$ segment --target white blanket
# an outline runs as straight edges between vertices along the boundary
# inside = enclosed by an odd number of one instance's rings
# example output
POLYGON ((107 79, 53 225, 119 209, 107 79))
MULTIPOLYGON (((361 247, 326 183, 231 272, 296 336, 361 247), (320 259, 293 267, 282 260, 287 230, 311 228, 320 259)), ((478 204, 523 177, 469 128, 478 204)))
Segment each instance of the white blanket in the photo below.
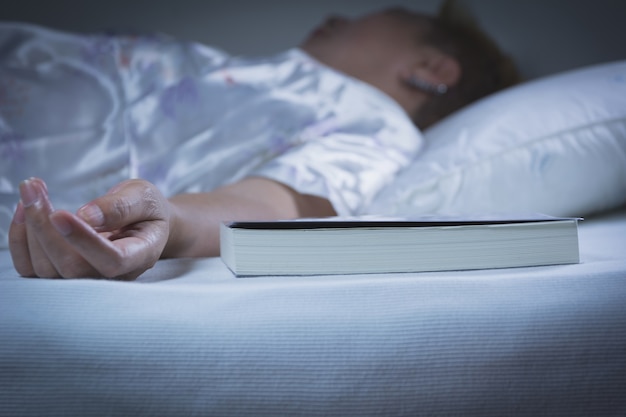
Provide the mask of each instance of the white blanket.
POLYGON ((230 416, 327 415, 348 416, 391 415, 430 416, 473 415, 626 416, 626 210, 582 222, 580 227, 581 263, 576 265, 461 272, 339 276, 235 278, 218 259, 163 260, 134 283, 88 280, 45 280, 18 278, 7 252, 0 252, 0 416, 175 416, 208 415, 230 416))

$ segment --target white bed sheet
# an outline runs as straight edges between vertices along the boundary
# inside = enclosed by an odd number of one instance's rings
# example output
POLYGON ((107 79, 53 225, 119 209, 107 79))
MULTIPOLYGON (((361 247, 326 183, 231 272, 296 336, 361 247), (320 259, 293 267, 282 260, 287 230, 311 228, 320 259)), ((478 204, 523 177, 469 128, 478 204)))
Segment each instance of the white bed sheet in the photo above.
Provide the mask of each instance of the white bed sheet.
POLYGON ((133 283, 90 280, 46 280, 18 278, 6 251, 0 253, 0 416, 177 416, 204 415, 237 416, 395 415, 426 416, 479 415, 626 416, 626 210, 622 210, 580 223, 581 264, 574 265, 459 272, 341 276, 234 278, 219 259, 188 259, 160 261, 155 268, 133 283))

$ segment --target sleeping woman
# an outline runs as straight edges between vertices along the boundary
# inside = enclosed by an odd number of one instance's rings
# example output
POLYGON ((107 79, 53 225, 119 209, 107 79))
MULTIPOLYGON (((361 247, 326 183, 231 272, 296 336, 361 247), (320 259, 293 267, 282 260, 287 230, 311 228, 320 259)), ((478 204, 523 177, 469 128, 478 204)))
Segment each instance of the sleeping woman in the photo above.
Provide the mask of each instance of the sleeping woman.
POLYGON ((218 223, 227 220, 263 220, 361 214, 379 191, 418 154, 421 144, 421 131, 462 106, 513 83, 517 77, 509 61, 487 37, 473 25, 455 18, 445 8, 437 18, 401 9, 389 9, 353 20, 337 17, 329 18, 296 48, 274 56, 251 59, 231 56, 217 49, 162 37, 91 36, 68 34, 23 24, 0 24, 0 140, 2 205, 13 212, 7 237, 15 269, 24 277, 101 277, 113 279, 133 279, 154 265, 159 258, 215 256, 219 254, 218 223), (53 209, 48 193, 58 198, 53 209))

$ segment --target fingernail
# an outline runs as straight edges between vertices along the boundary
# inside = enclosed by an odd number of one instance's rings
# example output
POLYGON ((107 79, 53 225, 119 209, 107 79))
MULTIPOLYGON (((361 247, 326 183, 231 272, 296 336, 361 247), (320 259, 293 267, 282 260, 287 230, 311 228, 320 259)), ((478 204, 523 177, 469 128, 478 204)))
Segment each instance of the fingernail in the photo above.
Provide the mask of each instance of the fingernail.
POLYGON ((48 193, 48 189, 47 185, 45 181, 41 179, 37 179, 39 183, 42 187, 46 193, 48 193))
POLYGON ((14 215, 13 220, 14 223, 19 225, 25 223, 25 215, 23 203, 20 200, 17 205, 14 215))
POLYGON ((40 188, 47 193, 48 193, 48 191, 47 184, 41 179, 36 177, 32 177, 28 179, 33 183, 37 183, 40 188))
POLYGON ((102 226, 104 223, 104 216, 102 211, 97 205, 93 204, 88 204, 81 207, 78 211, 78 216, 82 218, 88 224, 93 227, 102 226))
POLYGON ((58 216, 53 214, 49 216, 50 222, 61 235, 66 236, 72 232, 73 228, 71 224, 67 219, 62 216, 58 216))
POLYGON ((20 190, 21 200, 25 208, 29 207, 36 203, 39 199, 39 191, 36 184, 35 184, 33 179, 29 179, 23 181, 20 185, 20 190))

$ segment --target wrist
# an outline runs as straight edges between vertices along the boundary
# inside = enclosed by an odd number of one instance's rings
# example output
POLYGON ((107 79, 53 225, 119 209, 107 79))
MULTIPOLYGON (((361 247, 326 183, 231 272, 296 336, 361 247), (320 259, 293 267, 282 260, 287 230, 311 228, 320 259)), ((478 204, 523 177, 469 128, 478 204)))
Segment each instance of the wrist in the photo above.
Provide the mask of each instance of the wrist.
POLYGON ((166 203, 168 207, 168 232, 167 241, 161 255, 161 258, 168 258, 181 257, 182 249, 182 245, 184 241, 181 236, 181 223, 179 209, 175 203, 168 199, 166 203))

